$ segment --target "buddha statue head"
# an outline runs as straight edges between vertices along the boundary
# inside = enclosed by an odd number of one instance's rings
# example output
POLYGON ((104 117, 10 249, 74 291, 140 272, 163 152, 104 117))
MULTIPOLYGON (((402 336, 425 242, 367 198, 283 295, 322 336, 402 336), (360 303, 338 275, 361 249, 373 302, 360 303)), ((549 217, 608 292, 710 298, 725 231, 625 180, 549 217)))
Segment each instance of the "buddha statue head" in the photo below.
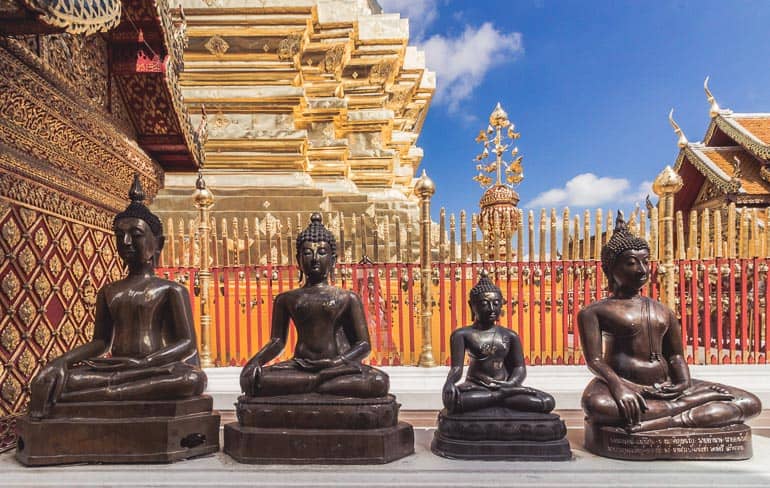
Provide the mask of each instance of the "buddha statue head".
POLYGON ((156 265, 165 240, 160 219, 144 205, 145 195, 139 179, 139 175, 135 174, 134 179, 128 194, 130 202, 126 209, 116 215, 113 221, 113 228, 116 238, 116 245, 118 253, 127 266, 131 267, 137 265, 150 264, 154 267, 156 265))
POLYGON ((613 292, 622 286, 638 289, 642 287, 649 277, 649 269, 648 262, 650 249, 646 240, 632 234, 628 229, 622 214, 619 210, 617 217, 613 234, 607 243, 602 247, 601 254, 602 269, 608 283, 609 292, 613 292))
POLYGON ((479 280, 475 286, 471 288, 469 295, 469 303, 472 314, 472 319, 481 323, 495 323, 501 315, 503 300, 501 290, 490 280, 486 271, 482 269, 479 280))
POLYGON ((309 225, 297 236, 296 243, 297 261, 300 272, 311 282, 318 282, 326 279, 333 270, 337 256, 336 240, 333 235, 322 223, 322 217, 320 213, 312 213, 309 225))

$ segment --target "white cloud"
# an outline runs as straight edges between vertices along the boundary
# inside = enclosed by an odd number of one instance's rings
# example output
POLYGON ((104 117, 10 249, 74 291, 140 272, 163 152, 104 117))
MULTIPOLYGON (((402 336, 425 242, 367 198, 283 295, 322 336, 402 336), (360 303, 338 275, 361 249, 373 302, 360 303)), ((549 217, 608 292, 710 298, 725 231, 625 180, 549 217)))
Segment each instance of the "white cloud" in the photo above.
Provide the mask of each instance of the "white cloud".
POLYGON ((501 64, 513 59, 524 51, 522 44, 522 34, 517 32, 507 33, 500 32, 490 22, 486 22, 479 27, 467 26, 459 37, 453 38, 438 34, 431 37, 419 46, 426 52, 426 64, 437 73, 437 91, 435 95, 436 103, 445 104, 451 113, 456 111, 460 103, 471 95, 473 91, 483 80, 489 70, 501 64))
POLYGON ((584 173, 571 178, 562 188, 553 188, 541 193, 522 207, 529 208, 566 206, 585 207, 597 207, 609 203, 617 204, 630 203, 643 203, 647 195, 652 195, 651 188, 651 182, 645 181, 632 188, 631 183, 626 178, 599 177, 592 173, 584 173))
POLYGON ((401 14, 402 18, 406 18, 409 20, 410 32, 410 37, 414 40, 419 41, 423 39, 427 28, 438 18, 438 0, 378 0, 385 13, 396 12, 401 14))

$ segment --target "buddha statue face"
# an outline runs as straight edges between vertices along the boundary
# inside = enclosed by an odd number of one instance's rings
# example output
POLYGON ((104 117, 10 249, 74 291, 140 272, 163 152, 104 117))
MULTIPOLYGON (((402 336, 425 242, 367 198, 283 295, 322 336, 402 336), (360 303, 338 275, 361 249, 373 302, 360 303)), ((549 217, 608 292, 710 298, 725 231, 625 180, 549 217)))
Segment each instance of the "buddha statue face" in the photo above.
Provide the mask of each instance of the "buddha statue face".
POLYGON ((331 246, 328 242, 324 241, 316 242, 306 241, 302 242, 298 249, 297 261, 300 268, 305 276, 312 281, 316 281, 326 279, 334 265, 334 257, 331 246))
POLYGON ((116 244, 118 253, 122 260, 129 266, 147 263, 155 264, 163 246, 164 236, 156 236, 148 223, 141 219, 136 217, 123 217, 116 220, 114 224, 114 231, 116 239, 116 244))
POLYGON ((616 259, 612 267, 611 274, 613 282, 613 289, 639 290, 645 284, 649 278, 649 249, 629 249, 622 252, 616 259))
POLYGON ((494 324, 500 318, 502 309, 503 297, 499 291, 485 291, 481 293, 471 295, 469 303, 475 321, 486 324, 494 324))

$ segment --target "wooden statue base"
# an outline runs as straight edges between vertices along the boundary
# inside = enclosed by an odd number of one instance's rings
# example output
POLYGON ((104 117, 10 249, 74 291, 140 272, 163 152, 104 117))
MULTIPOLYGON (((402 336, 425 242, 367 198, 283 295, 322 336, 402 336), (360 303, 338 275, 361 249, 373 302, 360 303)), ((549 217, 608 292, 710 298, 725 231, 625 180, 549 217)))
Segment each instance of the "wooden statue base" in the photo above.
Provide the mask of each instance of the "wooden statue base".
POLYGON ((503 408, 490 408, 466 413, 448 413, 445 408, 439 413, 437 430, 430 448, 436 455, 454 459, 483 460, 533 461, 561 461, 570 460, 572 456, 569 443, 565 437, 566 428, 559 415, 527 412, 519 412, 503 408))
POLYGON ((238 462, 256 464, 384 464, 414 453, 414 433, 411 425, 398 421, 399 405, 393 396, 366 399, 341 397, 330 395, 309 394, 275 397, 240 397, 235 410, 240 421, 224 425, 224 451, 238 462))
POLYGON ((586 421, 585 428, 585 447, 592 453, 606 457, 627 460, 740 460, 752 458, 751 428, 744 424, 736 424, 719 428, 696 428, 690 429, 676 428, 629 434, 622 428, 595 425, 586 421))
POLYGON ((18 439, 16 457, 24 465, 35 466, 75 463, 169 463, 188 458, 218 452, 220 413, 212 411, 212 399, 207 395, 175 401, 61 403, 53 408, 49 416, 43 419, 32 419, 27 416, 20 418, 17 424, 18 439))

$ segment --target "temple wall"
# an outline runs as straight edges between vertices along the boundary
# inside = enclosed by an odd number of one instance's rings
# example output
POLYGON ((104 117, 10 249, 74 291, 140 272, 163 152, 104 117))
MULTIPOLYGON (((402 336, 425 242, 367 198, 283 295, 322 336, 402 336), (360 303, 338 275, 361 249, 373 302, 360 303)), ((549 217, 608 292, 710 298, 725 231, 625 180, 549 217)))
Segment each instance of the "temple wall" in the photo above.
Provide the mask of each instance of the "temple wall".
POLYGON ((125 195, 135 172, 139 173, 148 196, 153 197, 163 182, 163 170, 137 145, 127 111, 109 75, 107 45, 99 35, 87 37, 65 34, 0 39, 0 310, 0 450, 14 443, 13 418, 27 407, 29 381, 47 361, 92 338, 96 292, 103 285, 120 277, 122 271, 110 227, 115 213, 125 207, 125 195))

